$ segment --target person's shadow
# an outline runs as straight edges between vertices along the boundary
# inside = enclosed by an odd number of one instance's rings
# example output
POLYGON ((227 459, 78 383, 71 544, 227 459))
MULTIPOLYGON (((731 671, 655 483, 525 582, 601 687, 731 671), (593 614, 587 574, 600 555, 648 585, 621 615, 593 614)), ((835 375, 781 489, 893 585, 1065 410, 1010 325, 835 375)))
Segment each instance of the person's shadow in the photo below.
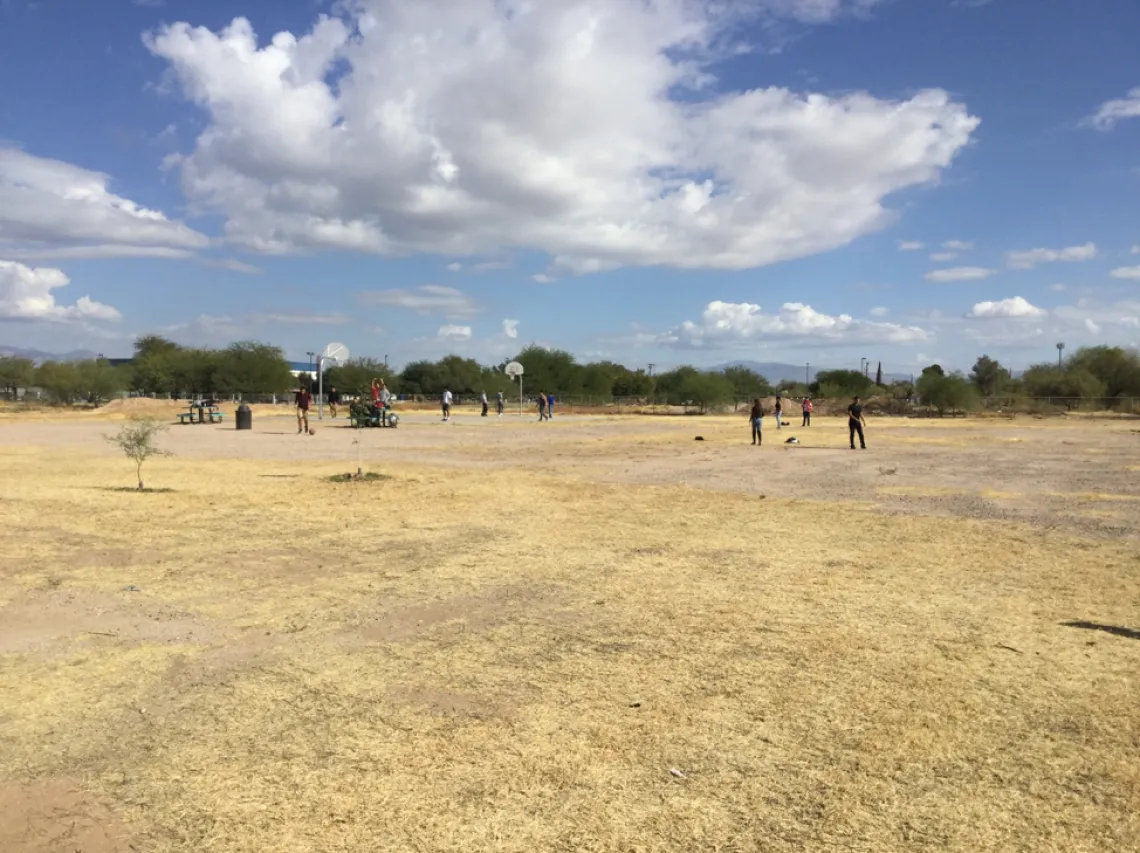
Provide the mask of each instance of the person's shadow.
POLYGON ((1140 640, 1140 630, 1132 629, 1120 626, 1107 625, 1081 620, 1071 620, 1060 624, 1068 627, 1099 631, 1130 639, 1140 640))

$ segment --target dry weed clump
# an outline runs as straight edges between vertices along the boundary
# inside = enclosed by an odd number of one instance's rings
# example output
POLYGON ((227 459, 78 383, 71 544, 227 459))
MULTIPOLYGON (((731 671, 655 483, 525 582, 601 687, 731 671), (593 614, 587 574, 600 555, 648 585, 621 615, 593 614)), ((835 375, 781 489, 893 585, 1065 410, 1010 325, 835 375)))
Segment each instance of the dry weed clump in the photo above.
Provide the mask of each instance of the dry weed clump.
POLYGON ((0 600, 31 614, 51 595, 54 632, 18 652, 2 652, 6 626, 0 609, 0 784, 73 779, 145 851, 646 851, 705 850, 1122 851, 1140 848, 1139 712, 1135 701, 1140 642, 1073 622, 1134 629, 1140 579, 1133 542, 1080 540, 1021 526, 950 518, 883 516, 854 503, 793 501, 673 486, 633 486, 527 472, 379 464, 385 490, 346 489, 323 479, 344 471, 346 461, 307 463, 301 479, 280 479, 282 463, 183 458, 161 463, 180 491, 142 503, 99 488, 122 461, 94 454, 64 468, 44 449, 1 450, 0 504, 21 558, 0 563, 0 600), (102 602, 72 624, 59 609, 67 599, 102 602))

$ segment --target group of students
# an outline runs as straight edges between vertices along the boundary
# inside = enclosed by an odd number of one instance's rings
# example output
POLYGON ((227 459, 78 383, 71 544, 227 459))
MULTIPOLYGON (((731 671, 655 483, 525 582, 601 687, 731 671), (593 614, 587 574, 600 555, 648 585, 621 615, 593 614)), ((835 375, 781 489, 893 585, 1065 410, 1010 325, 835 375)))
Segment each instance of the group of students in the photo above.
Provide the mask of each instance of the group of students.
MULTIPOLYGON (((864 433, 865 421, 860 397, 856 396, 847 408, 849 432, 849 441, 851 449, 856 449, 855 439, 857 435, 861 449, 867 450, 864 433)), ((751 427, 752 445, 762 447, 762 435, 763 421, 765 413, 760 398, 755 398, 749 413, 751 427)), ((810 398, 804 397, 801 404, 803 427, 810 427, 813 408, 813 404, 810 398)), ((775 399, 774 412, 778 430, 787 424, 783 420, 783 400, 778 394, 775 399)))

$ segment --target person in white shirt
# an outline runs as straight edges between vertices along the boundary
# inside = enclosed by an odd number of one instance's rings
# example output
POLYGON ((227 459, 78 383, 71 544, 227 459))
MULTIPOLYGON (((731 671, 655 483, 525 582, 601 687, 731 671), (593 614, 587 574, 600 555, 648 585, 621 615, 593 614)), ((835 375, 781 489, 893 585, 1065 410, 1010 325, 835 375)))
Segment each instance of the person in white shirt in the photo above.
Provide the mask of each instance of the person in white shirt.
POLYGON ((482 406, 481 417, 487 417, 489 408, 489 403, 487 395, 485 391, 483 391, 481 397, 482 406))
POLYGON ((382 379, 379 386, 379 395, 378 399, 381 415, 381 424, 387 425, 388 411, 391 407, 392 394, 382 379))
POLYGON ((443 416, 443 421, 449 421, 450 417, 450 413, 453 397, 450 390, 444 390, 441 400, 441 404, 443 416))
POLYGON ((497 400, 496 404, 497 408, 497 413, 499 417, 502 417, 504 410, 504 395, 502 391, 499 391, 497 395, 497 400))

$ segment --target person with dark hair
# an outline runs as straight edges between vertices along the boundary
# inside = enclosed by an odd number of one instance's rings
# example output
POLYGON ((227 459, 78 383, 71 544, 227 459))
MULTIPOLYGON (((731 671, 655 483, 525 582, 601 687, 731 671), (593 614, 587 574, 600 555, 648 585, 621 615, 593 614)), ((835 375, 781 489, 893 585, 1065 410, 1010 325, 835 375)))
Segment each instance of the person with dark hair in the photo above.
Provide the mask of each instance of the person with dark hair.
POLYGON ((337 391, 335 387, 331 387, 327 395, 327 400, 330 410, 331 417, 335 419, 337 416, 337 408, 341 403, 341 394, 337 391))
POLYGON ((781 395, 777 392, 775 399, 775 417, 778 429, 782 429, 782 417, 783 405, 781 395))
POLYGON ((861 449, 867 450, 864 433, 865 421, 862 404, 859 396, 854 396, 852 404, 848 407, 849 423, 849 431, 850 449, 855 449, 855 436, 858 435, 860 443, 861 449))
POLYGON ((310 428, 308 417, 312 399, 312 395, 309 389, 304 386, 300 386, 295 394, 295 404, 298 427, 298 434, 309 434, 310 428))
POLYGON ((804 397, 802 403, 802 410, 803 418, 802 427, 810 427, 811 423, 811 417, 813 409, 813 404, 810 397, 804 397))
POLYGON ((752 444, 758 446, 762 446, 762 432, 763 410, 760 398, 754 399, 749 413, 749 417, 751 426, 752 444))

